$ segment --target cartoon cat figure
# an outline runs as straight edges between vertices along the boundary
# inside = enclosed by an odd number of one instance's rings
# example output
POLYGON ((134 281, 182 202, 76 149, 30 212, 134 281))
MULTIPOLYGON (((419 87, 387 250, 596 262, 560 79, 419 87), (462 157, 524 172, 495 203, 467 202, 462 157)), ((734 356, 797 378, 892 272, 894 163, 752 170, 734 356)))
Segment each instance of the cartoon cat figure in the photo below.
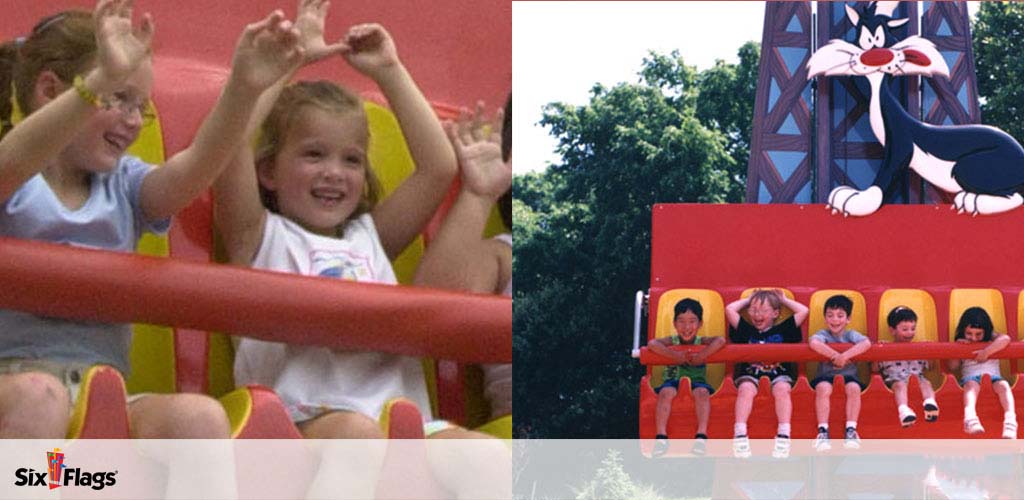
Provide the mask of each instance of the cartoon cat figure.
POLYGON ((868 79, 871 90, 869 109, 871 129, 884 149, 884 159, 872 185, 863 191, 849 186, 840 186, 832 190, 828 199, 828 208, 845 216, 867 216, 877 211, 885 200, 890 200, 908 167, 937 188, 955 194, 953 207, 960 213, 979 214, 997 214, 1024 205, 1024 149, 1009 135, 1000 129, 983 125, 938 126, 923 123, 909 115, 889 90, 889 80, 902 75, 949 76, 949 69, 933 43, 916 35, 897 42, 890 31, 905 24, 909 19, 892 19, 892 14, 899 2, 872 2, 860 12, 847 5, 846 12, 858 35, 857 45, 836 39, 814 53, 808 63, 809 79, 818 76, 860 76, 868 79))

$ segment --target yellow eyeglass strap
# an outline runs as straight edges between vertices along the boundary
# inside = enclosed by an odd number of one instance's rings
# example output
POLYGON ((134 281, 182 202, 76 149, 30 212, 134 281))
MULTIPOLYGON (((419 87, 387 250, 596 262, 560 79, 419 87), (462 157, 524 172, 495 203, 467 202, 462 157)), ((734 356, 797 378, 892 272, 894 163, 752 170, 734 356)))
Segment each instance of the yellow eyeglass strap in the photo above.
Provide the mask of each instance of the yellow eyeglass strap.
POLYGON ((101 107, 101 102, 98 96, 90 89, 86 86, 84 79, 81 75, 76 75, 73 81, 73 87, 82 99, 96 107, 101 107))

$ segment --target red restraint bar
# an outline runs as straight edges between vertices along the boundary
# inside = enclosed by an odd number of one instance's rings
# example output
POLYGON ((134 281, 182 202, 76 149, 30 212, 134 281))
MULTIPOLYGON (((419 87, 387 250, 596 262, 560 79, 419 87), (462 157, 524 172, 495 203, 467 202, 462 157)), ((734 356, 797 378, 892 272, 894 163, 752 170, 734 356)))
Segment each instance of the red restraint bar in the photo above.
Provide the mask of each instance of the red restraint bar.
MULTIPOLYGON (((965 344, 949 342, 912 342, 899 343, 873 344, 869 350, 855 357, 854 362, 914 359, 972 359, 976 356, 974 352, 983 348, 990 344, 965 344)), ((757 344, 727 345, 706 359, 706 363, 725 363, 755 361, 766 362, 828 361, 826 357, 812 350, 805 344, 757 344)), ((640 362, 645 365, 674 365, 678 362, 642 347, 640 353, 640 362)), ((1014 358, 1024 357, 1024 342, 1011 342, 1008 346, 988 357, 995 359, 1014 358)), ((688 351, 700 351, 707 346, 698 345, 694 346, 670 346, 669 350, 688 351)), ((828 346, 841 352, 853 346, 852 344, 829 343, 828 346)))
POLYGON ((273 341, 449 359, 470 363, 512 362, 511 323, 512 302, 509 298, 399 286, 365 284, 177 260, 70 247, 32 241, 0 238, 0 308, 16 309, 40 315, 115 323, 137 322, 225 332, 273 341))

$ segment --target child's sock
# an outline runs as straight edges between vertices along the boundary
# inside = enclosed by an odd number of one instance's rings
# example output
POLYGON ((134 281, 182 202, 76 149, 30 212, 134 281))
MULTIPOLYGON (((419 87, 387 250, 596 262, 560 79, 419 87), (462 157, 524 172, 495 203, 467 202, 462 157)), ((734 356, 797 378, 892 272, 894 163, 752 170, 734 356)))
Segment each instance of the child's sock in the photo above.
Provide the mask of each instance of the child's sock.
POLYGON ((1004 413, 1004 422, 1010 421, 1015 422, 1016 422, 1016 416, 1015 411, 1008 411, 1004 413))
POLYGON ((927 398, 923 400, 923 404, 926 406, 930 404, 935 407, 937 408, 938 406, 936 400, 933 398, 927 398))
POLYGON ((976 407, 970 406, 965 408, 964 413, 964 420, 977 419, 976 407))
POLYGON ((857 427, 857 422, 855 421, 846 421, 846 427, 847 429, 851 428, 856 429, 857 427))
POLYGON ((698 433, 695 435, 695 439, 704 439, 704 440, 708 439, 708 436, 706 434, 702 433, 698 433))
POLYGON ((791 424, 787 423, 783 424, 781 422, 778 426, 777 434, 782 436, 786 436, 786 437, 790 436, 791 424))
POLYGON ((747 435, 747 423, 734 423, 734 436, 743 436, 747 435))
POLYGON ((827 433, 829 429, 829 424, 827 423, 819 423, 818 426, 819 432, 825 432, 827 433))
POLYGON ((668 439, 668 436, 665 434, 657 434, 656 437, 656 439, 668 439))

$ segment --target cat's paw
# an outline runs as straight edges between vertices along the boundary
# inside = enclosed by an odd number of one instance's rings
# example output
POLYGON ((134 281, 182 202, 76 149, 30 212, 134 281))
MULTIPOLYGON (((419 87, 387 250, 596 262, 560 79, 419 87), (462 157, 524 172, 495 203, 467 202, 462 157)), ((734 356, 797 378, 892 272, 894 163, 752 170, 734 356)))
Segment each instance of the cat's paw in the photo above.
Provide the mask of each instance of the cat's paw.
POLYGON ((839 186, 832 190, 828 199, 827 208, 834 214, 840 213, 844 216, 867 216, 878 210, 882 204, 883 194, 879 186, 872 186, 862 191, 849 186, 839 186))

